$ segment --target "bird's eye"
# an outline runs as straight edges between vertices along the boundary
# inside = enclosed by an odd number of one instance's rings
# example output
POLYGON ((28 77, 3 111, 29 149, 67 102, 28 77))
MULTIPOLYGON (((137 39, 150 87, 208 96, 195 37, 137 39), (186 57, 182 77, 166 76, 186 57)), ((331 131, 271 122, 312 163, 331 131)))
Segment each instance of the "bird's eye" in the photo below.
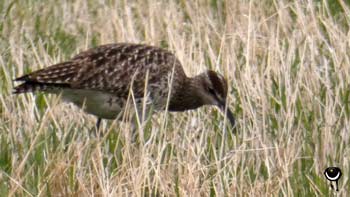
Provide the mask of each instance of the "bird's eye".
POLYGON ((212 94, 213 95, 215 95, 215 92, 213 88, 208 88, 208 92, 212 94))

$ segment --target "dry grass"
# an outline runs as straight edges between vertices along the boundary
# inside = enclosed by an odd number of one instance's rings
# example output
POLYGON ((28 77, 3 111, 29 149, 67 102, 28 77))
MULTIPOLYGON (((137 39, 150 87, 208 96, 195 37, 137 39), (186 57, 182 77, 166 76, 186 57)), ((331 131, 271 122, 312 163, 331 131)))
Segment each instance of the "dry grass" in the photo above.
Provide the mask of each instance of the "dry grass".
POLYGON ((292 196, 326 196, 333 193, 323 175, 323 170, 330 165, 339 166, 343 171, 339 193, 343 195, 350 192, 349 181, 350 72, 349 45, 350 6, 343 1, 285 1, 232 1, 205 0, 187 1, 126 0, 24 1, 2 0, 0 4, 0 83, 1 87, 0 104, 0 194, 27 196, 71 195, 76 196, 124 196, 132 194, 136 196, 153 195, 188 196, 263 196, 267 195, 292 196), (126 125, 113 122, 104 123, 105 136, 94 138, 89 131, 96 119, 67 104, 61 103, 57 97, 31 94, 18 96, 11 95, 12 79, 20 75, 67 59, 79 51, 98 45, 113 42, 132 42, 153 44, 173 50, 183 64, 187 75, 194 75, 208 68, 222 72, 228 79, 231 87, 229 101, 238 121, 239 133, 236 137, 224 129, 222 116, 213 108, 204 108, 190 112, 173 114, 161 113, 154 115, 143 130, 145 140, 131 141, 131 129, 126 125))

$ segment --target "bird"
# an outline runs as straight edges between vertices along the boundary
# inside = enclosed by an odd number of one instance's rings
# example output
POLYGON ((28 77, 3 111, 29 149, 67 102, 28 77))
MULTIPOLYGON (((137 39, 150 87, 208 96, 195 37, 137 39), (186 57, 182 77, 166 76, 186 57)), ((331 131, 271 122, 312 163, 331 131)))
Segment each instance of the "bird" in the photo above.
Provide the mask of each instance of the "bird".
POLYGON ((96 128, 99 128, 102 119, 115 119, 123 111, 131 92, 138 109, 145 102, 147 106, 151 106, 156 111, 168 110, 170 112, 180 112, 188 110, 193 110, 205 105, 217 106, 227 118, 232 126, 235 127, 235 119, 233 114, 227 104, 228 84, 224 76, 212 70, 207 70, 193 77, 188 77, 185 73, 181 63, 177 57, 173 53, 166 49, 159 47, 145 44, 131 43, 115 43, 101 45, 81 52, 66 61, 52 65, 24 75, 14 79, 14 81, 22 83, 14 87, 13 94, 42 92, 44 93, 60 95, 63 100, 72 103, 82 109, 87 113, 97 116, 96 128))

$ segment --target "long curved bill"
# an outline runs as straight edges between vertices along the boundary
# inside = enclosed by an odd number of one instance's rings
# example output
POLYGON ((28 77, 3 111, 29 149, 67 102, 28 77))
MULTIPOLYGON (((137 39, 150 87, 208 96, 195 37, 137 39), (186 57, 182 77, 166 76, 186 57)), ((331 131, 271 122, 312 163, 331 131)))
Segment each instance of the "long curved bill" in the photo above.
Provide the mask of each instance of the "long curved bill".
POLYGON ((224 104, 222 104, 219 106, 221 110, 225 115, 231 124, 232 128, 236 127, 235 126, 235 119, 233 114, 231 110, 227 107, 227 108, 226 110, 226 105, 224 104))
POLYGON ((233 114, 229 108, 227 108, 226 115, 226 116, 230 122, 233 128, 234 127, 236 126, 235 123, 235 119, 233 115, 233 114))

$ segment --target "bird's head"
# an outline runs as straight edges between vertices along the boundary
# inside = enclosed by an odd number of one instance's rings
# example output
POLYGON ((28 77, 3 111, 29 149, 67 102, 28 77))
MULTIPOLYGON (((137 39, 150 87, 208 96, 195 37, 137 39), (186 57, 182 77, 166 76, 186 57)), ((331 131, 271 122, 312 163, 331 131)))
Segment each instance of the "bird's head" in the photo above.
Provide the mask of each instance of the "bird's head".
POLYGON ((209 70, 199 75, 200 80, 199 81, 200 84, 197 91, 204 105, 214 105, 220 108, 220 109, 226 116, 230 122, 233 128, 235 125, 235 119, 232 112, 231 111, 226 105, 228 86, 226 79, 220 74, 211 70, 209 70))

